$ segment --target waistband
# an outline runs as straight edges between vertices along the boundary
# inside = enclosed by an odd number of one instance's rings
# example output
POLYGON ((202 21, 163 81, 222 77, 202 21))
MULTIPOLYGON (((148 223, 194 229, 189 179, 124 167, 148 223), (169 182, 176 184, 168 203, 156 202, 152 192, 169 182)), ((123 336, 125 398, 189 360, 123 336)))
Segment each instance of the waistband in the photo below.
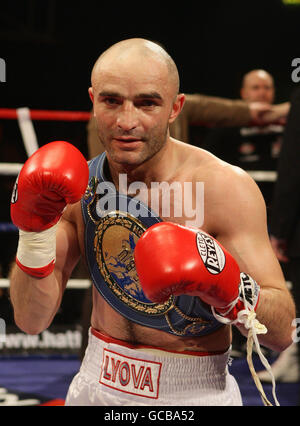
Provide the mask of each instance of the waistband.
POLYGON ((121 392, 135 395, 137 399, 141 397, 155 399, 168 397, 175 392, 196 392, 200 389, 223 390, 226 385, 227 367, 229 356, 229 351, 222 353, 191 352, 192 355, 183 354, 161 350, 150 346, 141 345, 135 346, 104 335, 91 327, 89 331, 89 342, 81 368, 81 372, 90 380, 95 380, 105 387, 106 392, 121 392))
POLYGON ((225 354, 228 351, 214 351, 210 352, 200 351, 187 351, 181 352, 172 350, 168 350, 148 345, 136 344, 131 344, 125 341, 113 338, 113 337, 106 335, 95 329, 92 326, 90 329, 91 334, 97 338, 105 342, 110 344, 114 344, 134 350, 147 352, 151 353, 158 354, 165 356, 176 356, 180 357, 193 356, 199 357, 208 356, 212 356, 225 354))

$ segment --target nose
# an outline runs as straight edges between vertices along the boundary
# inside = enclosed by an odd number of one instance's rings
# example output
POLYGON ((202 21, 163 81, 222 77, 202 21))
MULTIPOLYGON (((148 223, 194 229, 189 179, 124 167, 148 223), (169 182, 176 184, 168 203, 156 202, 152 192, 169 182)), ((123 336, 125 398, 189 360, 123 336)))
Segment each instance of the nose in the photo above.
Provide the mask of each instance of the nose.
POLYGON ((119 112, 117 120, 117 124, 118 128, 122 129, 122 130, 127 132, 134 129, 139 126, 138 125, 138 113, 134 105, 130 102, 125 102, 122 107, 122 108, 119 112))
POLYGON ((258 92, 261 98, 268 98, 268 95, 269 97, 271 91, 270 90, 268 87, 263 87, 265 86, 261 87, 260 88, 258 92))

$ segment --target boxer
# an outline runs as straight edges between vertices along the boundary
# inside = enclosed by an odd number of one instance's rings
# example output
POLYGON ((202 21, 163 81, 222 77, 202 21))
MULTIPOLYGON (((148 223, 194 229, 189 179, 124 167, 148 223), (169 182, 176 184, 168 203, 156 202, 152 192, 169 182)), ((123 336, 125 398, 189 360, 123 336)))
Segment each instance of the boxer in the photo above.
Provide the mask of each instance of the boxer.
MULTIPOLYGON (((66 401, 66 405, 241 405, 242 401, 237 382, 228 371, 231 337, 231 322, 247 337, 248 331, 238 314, 249 309, 267 329, 267 333, 258 336, 260 343, 279 352, 291 344, 292 324, 295 314, 293 300, 285 285, 284 277, 270 245, 266 227, 266 214, 263 199, 255 183, 245 172, 228 164, 199 148, 188 145, 170 137, 169 125, 176 120, 184 105, 184 95, 179 93, 179 78, 176 64, 163 48, 152 42, 142 39, 129 39, 116 44, 103 53, 94 65, 89 92, 98 126, 99 137, 106 151, 89 162, 88 186, 85 162, 62 154, 58 167, 52 153, 53 145, 46 146, 47 153, 29 159, 18 179, 18 195, 12 198, 12 218, 21 231, 16 264, 11 275, 11 298, 17 325, 27 333, 39 333, 49 326, 60 305, 65 286, 81 254, 86 261, 93 283, 93 306, 88 346, 80 370, 71 383, 66 401), (159 186, 156 193, 150 190, 153 182, 179 183, 204 182, 204 221, 197 228, 187 226, 188 218, 183 207, 181 216, 174 213, 177 200, 170 198, 171 208, 169 213, 165 213, 158 202, 156 211, 151 207, 153 198, 161 199, 163 195, 159 186), (135 195, 127 190, 136 182, 145 183, 135 195), (120 188, 118 183, 120 174, 126 174, 128 188, 120 188)), ((191 196, 195 206, 196 196, 192 191, 191 196)))

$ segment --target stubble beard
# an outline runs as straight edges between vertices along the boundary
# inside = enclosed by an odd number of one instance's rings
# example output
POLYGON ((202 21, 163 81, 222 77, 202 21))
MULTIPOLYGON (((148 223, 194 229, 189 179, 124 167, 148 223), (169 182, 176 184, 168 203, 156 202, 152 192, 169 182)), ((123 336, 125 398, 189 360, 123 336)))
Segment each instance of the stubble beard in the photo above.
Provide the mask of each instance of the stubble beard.
MULTIPOLYGON (((114 149, 112 146, 111 141, 113 137, 103 135, 100 129, 98 132, 98 136, 105 149, 110 160, 120 165, 129 166, 138 166, 146 162, 155 156, 165 145, 167 140, 169 127, 167 125, 166 128, 162 130, 157 130, 152 132, 149 136, 147 135, 142 138, 143 147, 140 151, 132 150, 133 151, 128 150, 114 149)), ((130 134, 126 134, 126 136, 130 136, 130 134)))

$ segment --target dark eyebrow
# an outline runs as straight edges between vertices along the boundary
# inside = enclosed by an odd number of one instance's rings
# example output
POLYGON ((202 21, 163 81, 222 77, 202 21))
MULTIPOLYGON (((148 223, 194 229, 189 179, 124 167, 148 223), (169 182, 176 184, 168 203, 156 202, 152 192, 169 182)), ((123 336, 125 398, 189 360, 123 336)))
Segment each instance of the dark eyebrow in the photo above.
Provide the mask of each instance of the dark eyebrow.
POLYGON ((162 99, 161 95, 157 92, 151 92, 149 93, 142 93, 136 96, 135 97, 135 98, 140 99, 157 99, 162 100, 162 99))
MULTIPOLYGON (((157 92, 150 92, 148 93, 141 93, 135 96, 135 99, 157 99, 162 100, 162 99, 161 95, 157 92)), ((99 96, 106 97, 123 97, 120 93, 111 91, 103 91, 99 93, 99 96)))
POLYGON ((116 92, 104 91, 103 91, 99 93, 99 96, 106 97, 122 97, 122 95, 116 92))

